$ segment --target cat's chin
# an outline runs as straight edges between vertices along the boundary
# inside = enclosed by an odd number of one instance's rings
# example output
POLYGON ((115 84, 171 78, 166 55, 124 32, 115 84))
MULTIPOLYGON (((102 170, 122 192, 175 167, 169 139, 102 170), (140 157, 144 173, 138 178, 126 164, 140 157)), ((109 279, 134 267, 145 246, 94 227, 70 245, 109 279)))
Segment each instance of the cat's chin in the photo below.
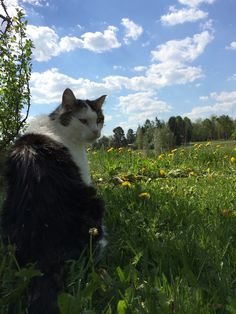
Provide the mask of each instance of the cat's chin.
POLYGON ((93 137, 86 138, 86 142, 89 144, 91 144, 95 142, 100 136, 91 136, 93 137))

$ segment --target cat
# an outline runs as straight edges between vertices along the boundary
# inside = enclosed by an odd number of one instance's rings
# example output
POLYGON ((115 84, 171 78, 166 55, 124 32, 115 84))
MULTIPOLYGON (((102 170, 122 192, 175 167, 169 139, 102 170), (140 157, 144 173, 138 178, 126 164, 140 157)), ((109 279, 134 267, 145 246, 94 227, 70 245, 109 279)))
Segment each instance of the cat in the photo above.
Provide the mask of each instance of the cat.
POLYGON ((104 121, 102 106, 105 100, 105 95, 93 101, 76 99, 73 92, 68 88, 63 92, 61 105, 47 116, 40 116, 33 120, 24 134, 16 140, 7 160, 6 165, 6 196, 1 215, 1 231, 6 243, 10 243, 15 246, 16 259, 21 267, 34 262, 42 273, 42 277, 37 277, 32 280, 28 314, 59 314, 60 312, 57 302, 57 297, 62 287, 61 281, 64 261, 71 259, 77 259, 90 241, 90 229, 96 230, 92 242, 104 245, 102 241, 104 234, 102 222, 105 210, 104 201, 96 195, 96 190, 92 185, 86 152, 86 145, 95 141, 100 136, 104 121))

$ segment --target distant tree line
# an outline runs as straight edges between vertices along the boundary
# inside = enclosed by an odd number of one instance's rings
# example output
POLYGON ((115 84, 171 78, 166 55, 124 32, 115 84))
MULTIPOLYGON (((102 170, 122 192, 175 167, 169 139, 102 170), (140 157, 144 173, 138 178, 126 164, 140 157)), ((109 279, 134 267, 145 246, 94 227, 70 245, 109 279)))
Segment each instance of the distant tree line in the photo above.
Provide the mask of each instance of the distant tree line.
POLYGON ((219 116, 214 116, 204 119, 199 119, 193 122, 188 117, 174 116, 170 117, 167 122, 162 121, 157 118, 154 120, 147 119, 143 125, 138 126, 137 130, 129 129, 126 134, 121 126, 116 127, 113 131, 113 135, 108 137, 104 136, 99 139, 97 143, 94 144, 94 148, 102 148, 113 147, 115 148, 128 146, 140 149, 154 149, 159 152, 192 142, 204 141, 236 139, 236 120, 226 115, 219 116))

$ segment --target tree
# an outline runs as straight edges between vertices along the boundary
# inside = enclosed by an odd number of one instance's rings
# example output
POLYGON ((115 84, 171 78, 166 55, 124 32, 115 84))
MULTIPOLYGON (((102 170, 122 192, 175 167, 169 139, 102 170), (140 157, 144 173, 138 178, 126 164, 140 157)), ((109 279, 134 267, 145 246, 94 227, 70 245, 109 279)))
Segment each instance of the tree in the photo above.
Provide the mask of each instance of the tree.
POLYGON ((143 128, 139 126, 136 132, 136 144, 138 148, 139 149, 143 149, 144 132, 143 128))
POLYGON ((185 143, 189 143, 191 141, 192 137, 193 128, 191 120, 187 117, 184 117, 184 141, 185 143))
POLYGON ((127 144, 134 144, 135 140, 136 136, 135 138, 135 134, 133 130, 132 129, 128 129, 126 136, 127 142, 127 144))
POLYGON ((161 128, 155 128, 154 135, 154 149, 157 154, 159 154, 164 151, 172 149, 175 145, 175 137, 173 133, 168 126, 169 125, 166 125, 161 128))
POLYGON ((116 147, 123 147, 127 145, 127 139, 126 141, 124 130, 123 131, 122 127, 119 126, 114 129, 113 130, 114 135, 113 136, 113 146, 116 147))
POLYGON ((33 45, 31 40, 27 39, 26 30, 27 21, 25 20, 23 12, 17 8, 15 17, 12 17, 8 14, 6 6, 3 0, 0 0, 0 7, 3 12, 0 16, 1 29, 0 30, 0 149, 5 150, 20 132, 24 126, 28 116, 30 107, 30 93, 29 82, 32 68, 31 59, 32 49, 33 45), (23 117, 22 110, 25 109, 26 113, 23 117))

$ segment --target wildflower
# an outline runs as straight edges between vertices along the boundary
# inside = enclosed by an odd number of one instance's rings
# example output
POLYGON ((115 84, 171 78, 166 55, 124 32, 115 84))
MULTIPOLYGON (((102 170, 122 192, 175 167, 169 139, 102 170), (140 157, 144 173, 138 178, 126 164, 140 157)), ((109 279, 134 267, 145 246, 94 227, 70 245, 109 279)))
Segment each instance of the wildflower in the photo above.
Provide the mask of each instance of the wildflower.
POLYGON ((160 154, 158 157, 159 160, 163 160, 164 158, 164 154, 160 154))
POLYGON ((231 157, 230 160, 233 164, 236 160, 236 158, 235 157, 231 157))
POLYGON ((113 151, 115 149, 112 147, 107 150, 108 153, 113 151))
POLYGON ((143 192, 139 194, 139 197, 143 199, 149 199, 150 197, 150 193, 146 192, 143 192))
POLYGON ((224 210, 224 208, 221 212, 223 216, 227 218, 230 217, 236 217, 236 211, 228 210, 224 210))
POLYGON ((234 151, 236 151, 236 147, 235 146, 234 151))
POLYGON ((162 169, 160 169, 159 173, 161 177, 165 177, 166 174, 164 170, 162 169))
POLYGON ((218 148, 220 148, 223 147, 219 144, 215 146, 218 148))
POLYGON ((120 184, 124 187, 131 187, 131 183, 128 181, 124 181, 120 184))
POLYGON ((207 147, 211 145, 211 142, 210 141, 206 143, 205 146, 207 147))
POLYGON ((90 228, 89 230, 89 234, 94 237, 98 235, 99 233, 97 228, 90 228))
POLYGON ((176 152, 177 150, 178 149, 175 149, 171 150, 171 152, 172 154, 176 152))
POLYGON ((194 171, 190 171, 192 172, 189 172, 189 176, 195 176, 196 175, 194 171))
POLYGON ((169 153, 168 155, 170 158, 174 156, 174 154, 173 153, 169 153))
POLYGON ((210 173, 211 171, 210 167, 208 167, 206 171, 208 172, 206 173, 210 173))

